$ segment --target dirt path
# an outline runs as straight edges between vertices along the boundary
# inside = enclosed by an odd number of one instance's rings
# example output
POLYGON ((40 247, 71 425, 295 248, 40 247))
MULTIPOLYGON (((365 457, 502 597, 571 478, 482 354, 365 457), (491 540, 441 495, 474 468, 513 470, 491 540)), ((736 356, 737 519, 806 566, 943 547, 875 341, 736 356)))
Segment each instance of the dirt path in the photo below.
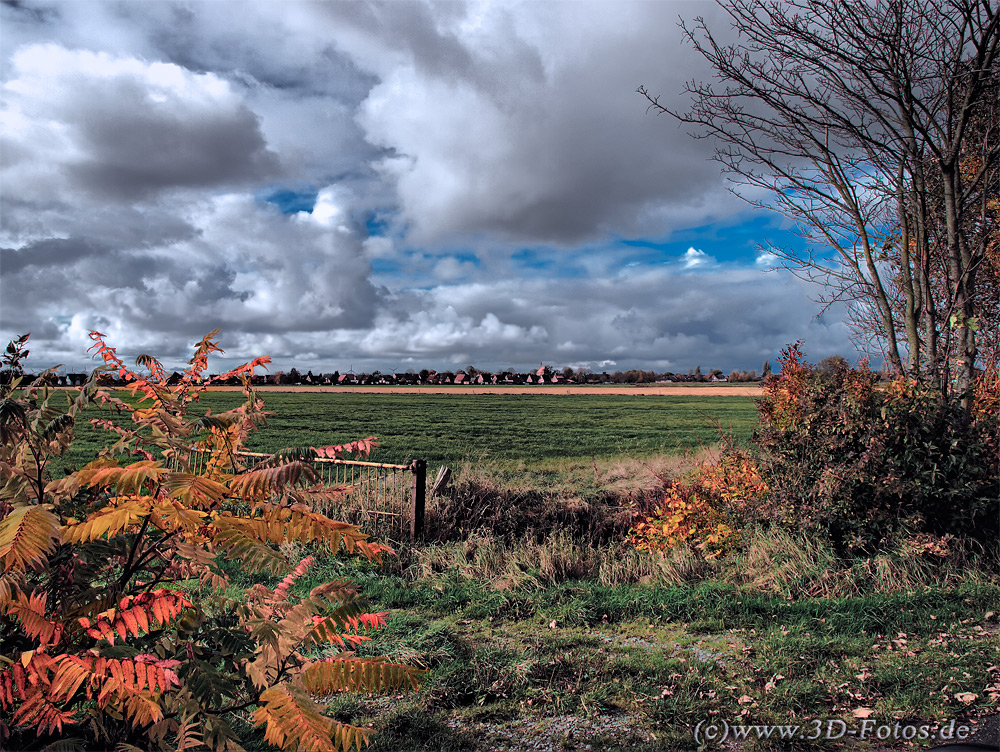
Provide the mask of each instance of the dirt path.
MULTIPOLYGON (((267 386, 259 388, 262 393, 273 392, 339 394, 362 393, 411 394, 469 394, 474 395, 497 394, 595 395, 664 396, 723 396, 760 397, 762 392, 759 386, 729 386, 715 385, 693 386, 679 384, 675 385, 632 386, 555 386, 551 385, 535 386, 355 386, 340 387, 320 386, 267 386)), ((211 387, 211 391, 241 391, 241 387, 211 387)))

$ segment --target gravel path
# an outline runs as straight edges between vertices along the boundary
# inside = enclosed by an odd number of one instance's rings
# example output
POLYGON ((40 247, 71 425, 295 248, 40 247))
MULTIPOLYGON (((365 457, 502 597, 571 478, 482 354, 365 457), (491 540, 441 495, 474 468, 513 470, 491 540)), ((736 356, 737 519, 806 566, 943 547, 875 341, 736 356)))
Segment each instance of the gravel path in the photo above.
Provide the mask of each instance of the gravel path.
POLYGON ((524 718, 503 722, 480 722, 457 718, 447 719, 446 725, 476 739, 480 750, 494 752, 564 752, 568 750, 603 751, 612 747, 627 748, 654 741, 655 737, 643 728, 642 720, 638 716, 602 714, 583 716, 569 714, 534 718, 524 718))

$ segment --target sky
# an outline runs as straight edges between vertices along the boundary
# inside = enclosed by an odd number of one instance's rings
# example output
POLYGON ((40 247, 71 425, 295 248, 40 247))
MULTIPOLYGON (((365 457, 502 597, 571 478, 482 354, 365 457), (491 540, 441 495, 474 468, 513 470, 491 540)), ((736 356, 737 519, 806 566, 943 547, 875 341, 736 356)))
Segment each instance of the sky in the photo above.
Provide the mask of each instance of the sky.
POLYGON ((218 369, 262 355, 271 356, 274 369, 334 371, 537 368, 539 364, 596 370, 758 369, 799 338, 812 362, 834 353, 858 360, 841 312, 814 303, 819 291, 774 266, 766 244, 801 246, 788 220, 742 202, 712 159, 713 147, 667 117, 649 112, 640 84, 683 110, 685 81, 709 79, 711 72, 683 40, 677 19, 703 16, 724 34, 728 25, 714 5, 700 2, 416 2, 266 2, 217 0, 121 2, 6 0, 0 8, 0 329, 4 341, 31 331, 32 366, 90 369, 88 331, 99 329, 127 360, 148 352, 174 368, 189 358, 192 344, 216 327, 226 354, 218 369))

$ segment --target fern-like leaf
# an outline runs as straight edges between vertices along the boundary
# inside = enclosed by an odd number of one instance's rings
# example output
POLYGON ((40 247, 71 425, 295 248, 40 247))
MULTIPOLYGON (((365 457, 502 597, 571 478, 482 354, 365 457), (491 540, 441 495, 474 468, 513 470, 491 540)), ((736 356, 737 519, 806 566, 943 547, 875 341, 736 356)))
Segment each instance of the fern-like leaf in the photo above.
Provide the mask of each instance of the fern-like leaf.
POLYGON ((221 382, 236 377, 240 377, 244 375, 252 376, 256 368, 260 367, 267 371, 266 365, 271 362, 271 358, 267 356, 262 356, 243 364, 225 373, 219 375, 215 380, 221 382))
POLYGON ((341 458, 346 454, 353 454, 368 457, 373 448, 379 447, 376 436, 370 436, 369 437, 346 444, 312 448, 318 458, 341 458))
POLYGON ((215 415, 207 414, 198 418, 193 423, 200 428, 213 429, 224 433, 233 423, 233 418, 225 414, 215 415))
POLYGON ((210 533, 217 545, 229 552, 230 559, 239 556, 251 556, 250 563, 258 568, 273 567, 284 563, 284 558, 262 544, 278 544, 284 542, 314 543, 324 545, 333 552, 339 551, 341 544, 348 553, 360 552, 370 559, 381 560, 381 553, 393 551, 389 547, 367 541, 368 536, 360 531, 356 526, 333 520, 323 515, 298 506, 292 509, 267 505, 258 517, 238 517, 225 513, 216 515, 209 527, 210 533))
POLYGON ((0 612, 15 616, 20 621, 22 629, 27 636, 38 641, 40 648, 59 643, 63 630, 63 624, 51 621, 46 616, 46 594, 33 592, 30 596, 19 592, 15 598, 0 610, 0 612))
POLYGON ((285 576, 281 582, 267 600, 268 604, 274 606, 285 602, 289 591, 296 581, 306 573, 312 564, 315 558, 314 556, 307 556, 301 560, 292 572, 285 576))
POLYGON ((9 669, 0 668, 0 709, 7 709, 13 706, 18 698, 24 699, 27 683, 23 666, 19 663, 13 663, 9 669))
POLYGON ((160 482, 162 478, 171 472, 168 468, 163 467, 161 463, 154 461, 145 460, 121 467, 105 461, 100 464, 92 463, 79 471, 78 476, 82 485, 97 488, 109 488, 114 487, 118 493, 123 495, 140 493, 147 482, 156 484, 160 482))
POLYGON ((21 654, 19 660, 13 664, 9 671, 0 671, 0 707, 10 707, 17 704, 12 720, 18 725, 35 727, 39 735, 61 732, 63 725, 73 723, 73 710, 62 710, 58 697, 52 696, 50 692, 50 675, 56 660, 42 652, 33 650, 21 654), (18 696, 22 701, 16 704, 18 696))
MULTIPOLYGON (((139 689, 131 677, 125 674, 123 669, 121 675, 113 674, 105 678, 101 684, 97 699, 98 706, 104 708, 110 707, 120 712, 127 717, 133 725, 142 726, 155 723, 163 718, 163 711, 157 698, 150 689, 139 689)), ((124 666, 131 666, 132 664, 122 662, 124 666)))
POLYGON ((283 555, 267 545, 272 537, 266 529, 262 530, 258 520, 241 519, 227 514, 217 516, 209 526, 209 535, 218 548, 225 552, 230 560, 240 559, 245 567, 251 571, 263 571, 276 574, 286 568, 288 563, 283 555))
POLYGON ((55 658, 53 662, 55 669, 49 688, 50 696, 57 700, 64 701, 72 698, 83 684, 91 679, 92 672, 86 662, 74 656, 63 655, 55 658))
POLYGON ((105 639, 113 645, 117 634, 124 640, 130 634, 135 637, 149 632, 154 623, 162 626, 177 618, 184 609, 193 605, 183 593, 160 588, 151 592, 123 598, 117 608, 112 608, 97 614, 94 621, 86 617, 81 617, 77 620, 93 639, 105 639))
POLYGON ((26 408, 17 400, 6 398, 0 400, 0 442, 5 444, 12 441, 24 430, 27 419, 26 408))
POLYGON ((190 473, 176 472, 171 474, 165 479, 164 487, 172 497, 195 507, 209 507, 228 497, 230 492, 225 485, 206 477, 190 473))
POLYGON ((52 660, 55 672, 50 684, 49 696, 56 702, 69 700, 82 687, 86 688, 87 697, 96 700, 99 707, 112 707, 128 717, 133 724, 142 726, 156 722, 163 716, 159 701, 161 694, 181 685, 173 669, 180 665, 180 660, 160 660, 154 655, 143 654, 131 659, 116 659, 90 656, 64 655, 52 660))
POLYGON ((339 723, 320 714, 318 706, 302 692, 283 684, 265 691, 260 698, 261 704, 254 713, 254 725, 266 725, 266 741, 285 750, 302 750, 320 752, 339 750, 361 749, 363 744, 367 747, 371 730, 339 723))
POLYGON ((425 671, 403 664, 398 664, 377 659, 353 657, 335 657, 325 660, 313 662, 306 666, 301 675, 306 689, 310 694, 319 697, 329 697, 343 692, 354 691, 365 691, 371 693, 398 692, 403 689, 419 689, 419 679, 425 671))
POLYGON ((228 578, 218 567, 215 552, 203 546, 176 540, 173 545, 176 556, 172 561, 171 566, 179 575, 189 577, 198 577, 202 584, 216 590, 224 590, 229 582, 228 578))
POLYGON ((313 509, 324 509, 342 503, 350 493, 353 487, 349 485, 327 486, 319 484, 308 488, 285 489, 286 498, 290 504, 300 504, 313 509))
POLYGON ((335 620, 323 617, 314 617, 313 626, 303 639, 302 647, 307 648, 317 644, 335 644, 343 650, 355 648, 363 642, 372 640, 369 636, 343 632, 335 620))
POLYGON ((41 438, 47 442, 55 442, 58 444, 59 435, 64 432, 73 428, 75 421, 73 416, 69 414, 61 414, 49 421, 40 432, 41 438))
POLYGON ((46 509, 35 506, 24 506, 15 509, 0 521, 0 561, 5 572, 24 571, 31 567, 43 566, 48 556, 55 548, 61 537, 58 519, 46 509))
POLYGON ((39 752, 87 752, 87 749, 82 740, 72 739, 61 739, 51 743, 40 749, 39 752))
POLYGON ((165 381, 167 377, 166 373, 161 363, 155 357, 148 354, 140 354, 136 359, 136 364, 148 368, 153 379, 157 381, 165 381))
POLYGON ((198 733, 199 725, 197 721, 187 716, 183 716, 179 722, 176 736, 175 745, 177 752, 185 752, 190 749, 198 749, 204 745, 204 740, 201 734, 198 733))
POLYGON ((62 528, 62 535, 64 540, 71 543, 85 543, 105 537, 110 538, 141 523, 151 512, 150 505, 152 498, 144 496, 119 496, 111 499, 106 507, 92 514, 84 522, 79 523, 75 520, 69 520, 67 525, 62 528))
POLYGON ((209 355, 214 352, 222 353, 224 352, 218 345, 216 340, 221 330, 216 328, 204 336, 195 346, 195 353, 189 363, 189 368, 185 369, 185 374, 192 380, 199 380, 207 367, 209 355))
POLYGON ((0 608, 5 607, 14 597, 20 588, 22 573, 18 572, 5 572, 0 575, 0 608))
POLYGON ((370 560, 382 561, 382 553, 393 553, 390 547, 368 541, 368 535, 360 532, 357 526, 333 520, 320 513, 301 507, 295 507, 289 511, 284 532, 288 539, 299 542, 324 544, 333 552, 337 552, 342 545, 347 553, 360 553, 370 560))
POLYGON ((191 509, 177 500, 169 497, 154 504, 152 508, 155 518, 154 523, 159 529, 170 532, 179 530, 189 534, 195 534, 203 525, 208 513, 195 509, 191 509))
POLYGON ((242 497, 248 501, 266 501, 280 494, 285 488, 304 484, 312 485, 318 482, 319 478, 314 468, 306 462, 299 460, 294 460, 275 467, 265 467, 255 468, 234 478, 230 484, 230 490, 234 495, 242 497))
POLYGON ((64 725, 73 723, 74 710, 63 710, 58 704, 54 702, 39 688, 34 687, 25 700, 14 713, 13 719, 17 725, 26 726, 30 725, 36 728, 38 735, 61 733, 64 725))

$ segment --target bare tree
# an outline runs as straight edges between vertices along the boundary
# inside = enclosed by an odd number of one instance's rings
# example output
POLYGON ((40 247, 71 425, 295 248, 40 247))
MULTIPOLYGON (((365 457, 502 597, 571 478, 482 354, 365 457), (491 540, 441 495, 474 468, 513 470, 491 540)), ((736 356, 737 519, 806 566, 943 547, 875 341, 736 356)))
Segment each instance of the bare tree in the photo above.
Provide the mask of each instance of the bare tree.
POLYGON ((810 242, 805 253, 779 247, 769 248, 797 276, 822 284, 821 301, 848 303, 855 335, 878 342, 895 370, 968 395, 976 361, 977 273, 989 250, 984 226, 991 192, 995 197, 1000 159, 997 108, 1000 14, 993 0, 784 0, 729 0, 721 3, 739 37, 732 45, 720 42, 701 18, 681 26, 696 50, 712 65, 718 82, 687 84, 693 102, 688 112, 673 112, 642 86, 639 90, 656 110, 698 127, 693 135, 718 141, 716 158, 736 182, 736 192, 752 204, 777 210, 791 218, 810 242))

